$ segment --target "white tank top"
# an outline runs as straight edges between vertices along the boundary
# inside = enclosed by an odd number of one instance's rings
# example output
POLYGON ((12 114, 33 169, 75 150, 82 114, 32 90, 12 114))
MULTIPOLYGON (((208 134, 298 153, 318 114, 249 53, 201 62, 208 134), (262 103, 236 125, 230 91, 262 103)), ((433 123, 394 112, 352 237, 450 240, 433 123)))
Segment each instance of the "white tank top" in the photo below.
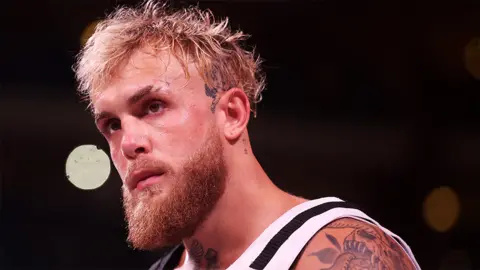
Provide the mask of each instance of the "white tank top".
MULTIPOLYGON (((296 206, 284 214, 271 224, 227 270, 288 270, 312 237, 325 226, 335 220, 342 218, 352 218, 373 224, 397 241, 412 261, 418 270, 421 269, 408 245, 399 237, 385 228, 361 211, 353 207, 348 203, 333 197, 328 197, 319 199, 308 201, 296 206)), ((186 262, 181 269, 186 270, 194 269, 187 252, 186 262)))

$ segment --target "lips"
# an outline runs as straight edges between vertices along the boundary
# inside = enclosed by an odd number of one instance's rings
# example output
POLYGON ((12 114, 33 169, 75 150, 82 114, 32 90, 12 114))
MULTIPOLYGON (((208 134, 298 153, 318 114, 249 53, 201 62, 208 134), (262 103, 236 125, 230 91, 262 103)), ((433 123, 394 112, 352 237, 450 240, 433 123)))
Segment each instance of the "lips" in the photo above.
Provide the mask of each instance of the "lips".
POLYGON ((144 179, 139 181, 137 184, 135 189, 138 190, 142 190, 147 187, 151 185, 155 184, 159 182, 162 175, 160 174, 158 175, 153 175, 144 179))
POLYGON ((163 174, 163 172, 147 170, 141 170, 135 172, 131 174, 131 176, 127 178, 126 184, 127 184, 129 190, 141 190, 148 186, 152 185, 158 182, 163 174))

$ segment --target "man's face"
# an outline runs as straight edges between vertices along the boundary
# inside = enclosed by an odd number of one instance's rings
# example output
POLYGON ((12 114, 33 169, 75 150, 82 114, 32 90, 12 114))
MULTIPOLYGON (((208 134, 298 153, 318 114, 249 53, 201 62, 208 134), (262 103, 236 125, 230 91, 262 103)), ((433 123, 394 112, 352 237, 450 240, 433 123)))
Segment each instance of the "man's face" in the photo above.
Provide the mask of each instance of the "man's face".
POLYGON ((123 188, 124 205, 129 231, 128 239, 135 248, 144 249, 151 249, 179 243, 184 238, 192 235, 195 229, 211 211, 223 192, 226 171, 223 159, 223 149, 220 134, 215 122, 215 117, 210 109, 213 99, 205 94, 205 84, 193 66, 189 68, 191 78, 187 80, 181 67, 175 58, 164 54, 160 56, 140 50, 134 54, 128 63, 118 71, 114 80, 107 87, 92 97, 97 126, 109 143, 112 159, 123 181, 123 188))

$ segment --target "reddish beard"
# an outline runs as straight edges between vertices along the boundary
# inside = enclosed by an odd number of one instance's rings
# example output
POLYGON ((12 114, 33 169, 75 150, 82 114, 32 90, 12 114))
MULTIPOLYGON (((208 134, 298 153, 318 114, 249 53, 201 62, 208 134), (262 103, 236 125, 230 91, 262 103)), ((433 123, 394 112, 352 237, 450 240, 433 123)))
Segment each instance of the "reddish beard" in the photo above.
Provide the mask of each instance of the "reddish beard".
POLYGON ((211 133, 210 137, 203 146, 192 155, 186 162, 181 171, 175 173, 162 163, 145 161, 144 166, 163 166, 166 172, 163 177, 171 178, 171 185, 168 189, 168 194, 160 194, 164 192, 157 186, 151 186, 138 193, 131 194, 127 188, 123 186, 123 201, 126 218, 128 225, 128 240, 134 249, 151 250, 180 243, 185 238, 191 237, 197 228, 204 220, 212 210, 224 191, 226 174, 226 169, 223 157, 223 149, 217 133, 211 133))

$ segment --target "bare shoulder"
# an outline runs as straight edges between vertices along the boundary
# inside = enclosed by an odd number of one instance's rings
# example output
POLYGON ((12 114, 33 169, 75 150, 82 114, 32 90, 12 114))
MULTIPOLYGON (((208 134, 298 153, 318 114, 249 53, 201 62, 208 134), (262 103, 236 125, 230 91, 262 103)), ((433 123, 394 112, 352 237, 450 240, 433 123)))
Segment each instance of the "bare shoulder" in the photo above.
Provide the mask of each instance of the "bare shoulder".
POLYGON ((376 226, 354 219, 344 218, 335 221, 326 226, 316 234, 305 248, 295 267, 296 270, 325 269, 333 270, 342 269, 351 269, 414 270, 415 266, 397 242, 376 226))

